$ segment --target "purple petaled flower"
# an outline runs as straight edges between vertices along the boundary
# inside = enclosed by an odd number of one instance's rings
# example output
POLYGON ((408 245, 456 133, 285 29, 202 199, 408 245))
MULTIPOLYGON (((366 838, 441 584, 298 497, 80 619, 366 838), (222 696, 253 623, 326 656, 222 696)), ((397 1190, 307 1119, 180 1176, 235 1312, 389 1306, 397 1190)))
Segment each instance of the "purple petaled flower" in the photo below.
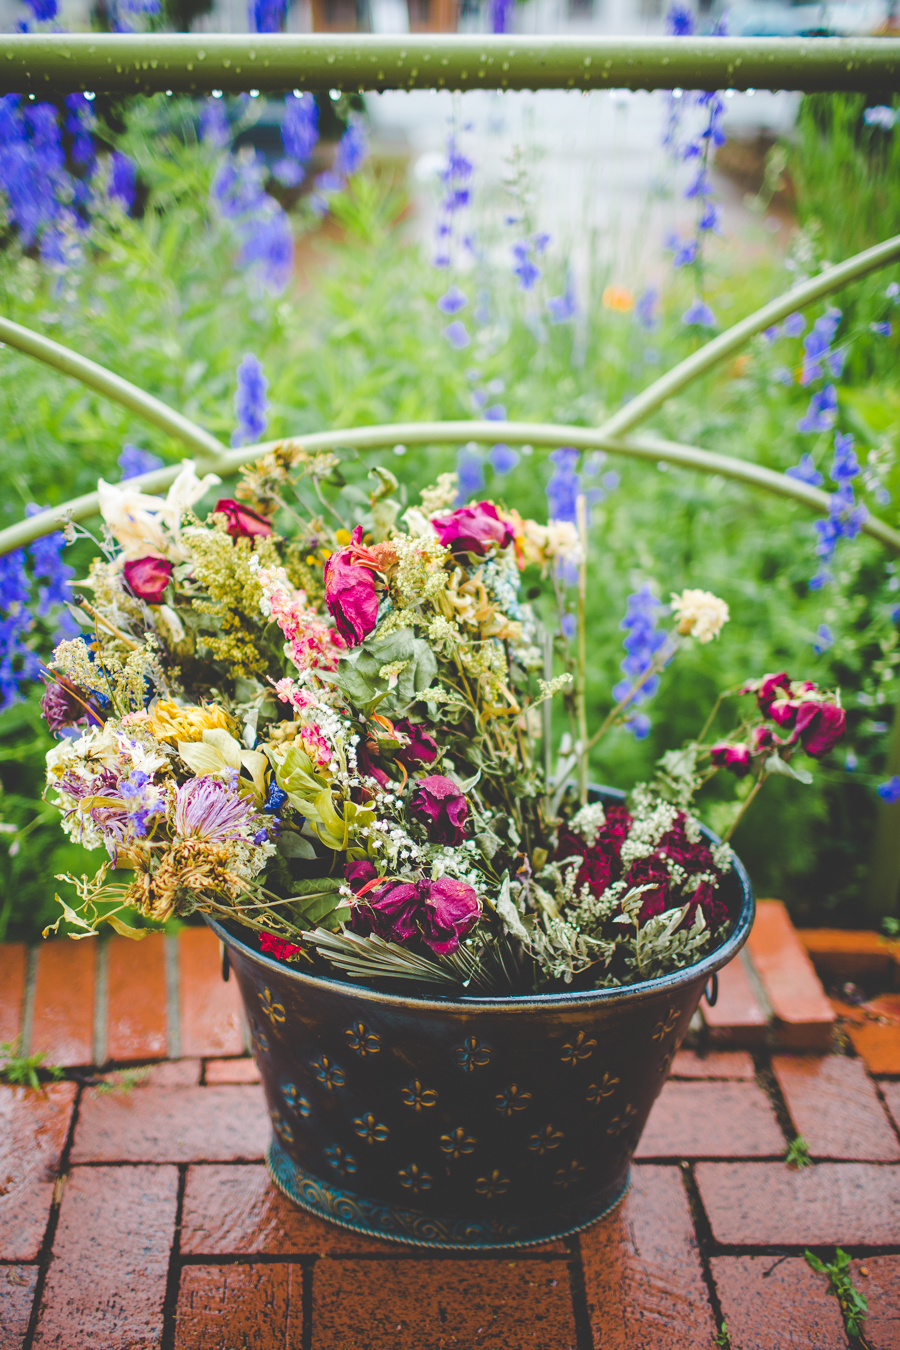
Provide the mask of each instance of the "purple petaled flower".
POLYGON ((506 407, 501 404, 494 404, 484 410, 484 419, 492 421, 507 421, 506 407))
POLYGON ((459 485, 458 504, 465 504, 470 498, 479 494, 484 487, 485 479, 482 455, 473 443, 460 449, 457 456, 457 470, 459 485))
POLYGON ((209 98, 204 103, 200 111, 199 128, 200 140, 220 150, 229 144, 231 136, 230 126, 225 107, 221 98, 209 98))
POLYGON ((575 523, 577 516, 577 498, 581 490, 581 481, 577 469, 580 459, 580 452, 570 447, 564 447, 552 452, 549 457, 555 468, 546 488, 549 518, 556 521, 564 521, 575 523))
POLYGON ((693 13, 687 6, 679 3, 673 3, 667 12, 665 18, 665 30, 667 35, 679 37, 684 36, 692 36, 695 31, 695 21, 693 13))
POLYGON ((515 0, 490 0, 489 8, 491 31, 495 34, 504 34, 510 31, 512 17, 515 7, 515 0))
POLYGON ((635 303, 635 316, 641 328, 648 332, 654 330, 658 325, 658 316, 659 292, 656 287, 650 286, 644 290, 635 303))
POLYGON ((287 0, 250 0, 248 7, 248 23, 251 32, 264 33, 277 33, 282 31, 287 10, 287 0))
POLYGON ((109 198, 117 203, 127 214, 133 208, 136 192, 136 171, 134 163, 125 155, 115 149, 110 156, 110 167, 108 192, 109 198))
POLYGON ((126 444, 118 458, 117 463, 121 470, 122 481, 144 474, 163 467, 164 461, 159 457, 137 446, 126 444))
POLYGON ((272 167, 272 173, 279 183, 286 187, 295 187, 300 185, 305 177, 305 172, 301 164, 293 158, 285 156, 275 162, 272 167))
POLYGON ((426 826, 429 841, 436 844, 456 845, 463 841, 468 815, 468 802, 463 792, 452 780, 442 775, 432 775, 415 782, 409 800, 409 814, 426 826))
POLYGON ((817 470, 810 454, 806 453, 801 456, 798 464, 790 467, 785 471, 785 475, 799 481, 817 487, 821 486, 824 482, 824 476, 817 470))
POLYGON ((445 294, 437 300, 437 308, 446 315, 453 315, 465 308, 469 300, 459 287, 454 284, 449 287, 445 294))
POLYGON ((695 325, 712 328, 716 326, 716 318, 710 307, 698 298, 682 316, 682 323, 686 325, 695 325))
POLYGON ((237 425, 230 441, 233 447, 254 443, 260 440, 268 423, 268 402, 267 397, 268 383, 259 360, 252 354, 246 354, 237 370, 237 386, 234 398, 234 407, 237 425))
POLYGON ((82 700, 77 697, 73 691, 55 680, 50 680, 47 684, 41 702, 41 715, 46 722, 49 731, 54 734, 60 734, 64 729, 86 724, 91 720, 82 700))
POLYGON ((32 247, 43 234, 57 233, 56 226, 66 215, 68 208, 64 205, 74 197, 75 187, 65 168, 65 160, 56 106, 43 103, 23 103, 18 94, 0 96, 0 186, 6 198, 6 211, 9 225, 17 228, 24 247, 32 247))
POLYGON ((57 0, 25 0, 25 2, 32 12, 33 17, 36 22, 43 23, 50 22, 57 17, 58 8, 57 5, 57 0))
POLYGON ((357 114, 351 114, 350 119, 339 143, 334 162, 334 171, 344 179, 358 172, 368 155, 368 142, 365 123, 362 117, 357 114))
POLYGON ((75 163, 83 167, 85 172, 84 186, 91 179, 96 165, 96 155, 92 136, 95 120, 91 103, 85 99, 83 94, 77 93, 66 96, 65 101, 68 112, 65 125, 72 138, 71 156, 75 163))
POLYGON ((488 453, 488 459, 495 471, 500 474, 505 474, 511 472, 519 462, 519 452, 503 442, 493 445, 488 453))
POLYGON ((362 546, 362 526, 357 526, 352 533, 351 544, 332 553, 325 564, 324 576, 326 605, 344 641, 351 647, 357 646, 375 629, 378 612, 378 597, 374 572, 377 561, 362 546))
POLYGON ((518 278, 519 289, 527 292, 533 290, 542 273, 534 261, 534 254, 543 252, 545 245, 545 236, 535 236, 514 242, 511 246, 514 260, 512 270, 513 274, 518 278))
POLYGON ((875 105, 864 110, 863 119, 866 125, 878 127, 885 131, 891 131, 897 122, 898 114, 893 108, 887 105, 875 105))
POLYGON ((629 717, 625 724, 625 728, 633 735, 636 740, 642 740, 648 738, 652 725, 651 719, 646 713, 638 712, 633 716, 629 717))
POLYGON ((894 774, 890 779, 878 786, 876 790, 880 798, 888 804, 891 805, 900 800, 900 776, 894 774))
POLYGON ((842 434, 835 431, 834 446, 834 454, 830 471, 830 476, 832 480, 840 484, 846 483, 861 472, 857 458, 853 448, 854 444, 854 437, 850 434, 842 434))
POLYGON ((814 652, 818 655, 822 654, 833 646, 834 638, 831 629, 824 623, 818 626, 815 641, 812 643, 814 652))
MULTIPOLYGON (((46 579, 47 585, 38 589, 39 603, 36 613, 39 618, 46 618, 54 608, 66 605, 71 599, 69 581, 75 574, 75 569, 62 561, 62 551, 66 545, 65 535, 60 531, 55 531, 34 541, 28 550, 34 562, 33 573, 35 579, 46 579)), ((81 630, 65 609, 61 636, 73 637, 81 630)), ((39 508, 29 507, 26 512, 29 516, 38 513, 39 508)))
POLYGON ((221 842, 232 840, 250 839, 257 828, 264 823, 255 809, 252 800, 218 778, 211 776, 203 776, 189 781, 177 788, 174 819, 175 830, 181 837, 192 837, 221 842))
POLYGON ((830 430, 834 425, 837 415, 837 399, 835 387, 831 385, 827 385, 812 395, 806 414, 796 424, 797 430, 806 433, 816 433, 830 430))
POLYGON ((229 156, 221 166, 212 184, 210 195, 224 218, 236 221, 267 206, 268 199, 263 189, 263 183, 266 173, 265 162, 260 155, 249 155, 242 152, 235 156, 229 156))
POLYGON ((240 262, 253 273, 264 290, 274 295, 281 294, 286 288, 292 271, 294 256, 294 243, 293 234, 287 214, 273 199, 267 198, 270 203, 265 215, 258 219, 245 221, 240 230, 243 239, 240 255, 240 262))
POLYGON ((780 366, 773 373, 773 379, 777 382, 787 387, 792 387, 794 383, 794 377, 793 373, 788 367, 780 366))
MULTIPOLYGON (((636 683, 650 667, 656 654, 666 641, 665 633, 658 631, 657 626, 661 604, 646 583, 641 589, 628 597, 626 613, 619 627, 627 633, 623 643, 627 654, 620 667, 626 677, 615 685, 612 692, 617 702, 626 698, 636 683)), ((636 705, 652 697, 659 685, 659 678, 655 675, 644 681, 631 702, 636 705)))
POLYGON ((455 350, 463 350, 470 344, 471 339, 464 323, 460 320, 453 320, 443 331, 443 336, 455 350))
POLYGON ((318 107, 312 93, 303 93, 298 97, 293 94, 288 94, 285 99, 285 108, 281 128, 282 143, 286 154, 302 165, 308 161, 319 139, 318 123, 319 119, 318 107))
POLYGON ((744 777, 752 770, 751 748, 747 743, 741 742, 736 743, 718 742, 711 747, 710 755, 712 764, 717 767, 725 767, 731 770, 737 777, 744 777))
POLYGON ((564 293, 560 296, 547 298, 546 307, 552 323, 557 324, 568 322, 577 316, 579 310, 574 290, 574 280, 571 269, 567 272, 566 287, 564 293))
POLYGON ((826 360, 833 374, 838 375, 843 367, 844 357, 829 350, 843 312, 831 306, 815 322, 812 329, 803 340, 804 357, 800 381, 801 385, 805 385, 822 376, 823 372, 822 362, 826 360), (836 371, 832 368, 839 363, 839 367, 836 371))
POLYGON ((888 337, 892 335, 892 327, 891 322, 883 321, 881 322, 874 322, 870 324, 870 330, 875 334, 888 337))
POLYGON ((794 312, 785 319, 781 327, 781 331, 785 337, 796 338, 802 335, 806 326, 806 321, 803 315, 798 312, 794 312))

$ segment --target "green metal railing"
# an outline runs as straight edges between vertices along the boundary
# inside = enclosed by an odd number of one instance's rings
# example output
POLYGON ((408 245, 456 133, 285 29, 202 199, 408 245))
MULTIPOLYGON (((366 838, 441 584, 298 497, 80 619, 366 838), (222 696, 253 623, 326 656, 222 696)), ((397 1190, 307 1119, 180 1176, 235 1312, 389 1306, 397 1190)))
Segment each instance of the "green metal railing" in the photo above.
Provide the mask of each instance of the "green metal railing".
MULTIPOLYGON (((575 89, 615 88, 787 88, 808 91, 862 90, 883 96, 900 86, 900 39, 592 39, 484 37, 360 36, 19 35, 0 39, 0 91, 49 96, 78 89, 109 93, 278 91, 287 88, 356 90, 428 88, 575 89)), ((750 338, 791 313, 900 258, 898 235, 795 287, 719 335, 654 382, 597 428, 504 422, 503 439, 510 444, 595 449, 717 474, 794 500, 823 515, 828 512, 829 494, 751 462, 632 431, 674 394, 740 349, 750 338)), ((231 473, 281 441, 229 450, 215 436, 119 376, 47 338, 0 317, 0 340, 84 383, 173 437, 191 451, 201 472, 231 473)), ((498 430, 495 422, 461 421, 346 428, 288 439, 309 449, 342 446, 365 450, 415 444, 493 443, 498 430)), ((900 802, 881 806, 870 874, 870 908, 876 913, 892 913, 900 886, 900 802)), ((61 516, 80 520, 98 512, 96 492, 0 531, 0 556, 58 528, 61 516)), ((900 555, 900 533, 871 515, 861 528, 891 551, 900 555)), ((153 493, 166 489, 179 469, 170 466, 130 480, 130 486, 153 493)), ((900 714, 898 710, 889 748, 887 774, 900 773, 900 714)))

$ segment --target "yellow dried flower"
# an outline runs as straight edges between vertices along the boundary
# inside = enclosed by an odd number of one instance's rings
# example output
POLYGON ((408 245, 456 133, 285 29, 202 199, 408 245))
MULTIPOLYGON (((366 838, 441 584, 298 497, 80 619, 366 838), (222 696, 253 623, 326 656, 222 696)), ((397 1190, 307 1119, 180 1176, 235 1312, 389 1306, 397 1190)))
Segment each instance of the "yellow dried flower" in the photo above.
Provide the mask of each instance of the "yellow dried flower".
POLYGON ((236 724, 229 714, 215 704, 183 707, 172 701, 158 700, 148 715, 146 726, 158 741, 166 741, 174 744, 178 742, 201 742, 205 730, 222 729, 230 732, 236 729, 236 724))

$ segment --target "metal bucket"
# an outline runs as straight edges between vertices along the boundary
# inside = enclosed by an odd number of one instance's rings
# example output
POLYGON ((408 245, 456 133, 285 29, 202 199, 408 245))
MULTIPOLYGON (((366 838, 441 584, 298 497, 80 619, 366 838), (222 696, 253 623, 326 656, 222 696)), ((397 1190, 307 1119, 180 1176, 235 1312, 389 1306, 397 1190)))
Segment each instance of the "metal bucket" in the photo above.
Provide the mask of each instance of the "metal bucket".
POLYGON ((523 1246, 577 1232, 607 1213, 627 1192, 631 1158, 706 984, 739 950, 749 934, 755 907, 746 872, 737 859, 720 890, 733 918, 728 938, 714 952, 692 967, 627 988, 522 997, 446 1001, 372 991, 337 979, 308 975, 257 953, 217 922, 206 920, 223 942, 242 995, 274 1130, 266 1161, 274 1181, 288 1197, 317 1216, 365 1234, 434 1248, 481 1249, 523 1246))

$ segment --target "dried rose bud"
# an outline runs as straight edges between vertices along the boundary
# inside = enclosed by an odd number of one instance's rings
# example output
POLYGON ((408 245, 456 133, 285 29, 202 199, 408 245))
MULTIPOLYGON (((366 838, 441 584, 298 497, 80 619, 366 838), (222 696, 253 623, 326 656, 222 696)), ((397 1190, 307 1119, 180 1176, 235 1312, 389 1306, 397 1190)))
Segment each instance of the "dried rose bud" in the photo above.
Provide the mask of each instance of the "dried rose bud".
POLYGON ((214 512, 225 515, 228 522, 226 529, 231 538, 262 536, 270 536, 273 532, 272 524, 262 515, 234 499, 219 499, 214 508, 214 512))
POLYGON ((742 742, 733 744, 726 742, 718 742, 711 747, 711 762, 718 767, 727 767, 739 777, 745 777, 751 770, 751 751, 750 746, 742 742))
POLYGON ((135 560, 126 561, 124 565, 124 574, 127 585, 135 597, 151 604, 160 604, 172 575, 173 564, 164 559, 153 555, 135 560))
POLYGON ((427 733, 423 727, 405 718, 395 722, 395 731, 408 738, 408 743, 393 755, 409 770, 413 770, 423 765, 429 765, 435 762, 438 752, 437 744, 431 735, 427 733))
POLYGON ((505 522, 500 520, 495 506, 489 502, 481 502, 474 506, 460 508, 448 516, 433 519, 432 523, 442 545, 450 548, 454 554, 470 553, 483 558, 493 546, 503 549, 513 542, 513 535, 505 522))
POLYGON ((409 809, 411 816, 427 825, 429 842, 448 845, 460 844, 464 836, 468 812, 467 799, 458 786, 445 776, 433 775, 416 781, 410 800, 409 809))
POLYGON ((351 544, 332 553, 326 562, 324 576, 326 606, 334 619, 341 637, 351 646, 358 646, 376 626, 378 610, 378 598, 373 563, 366 560, 367 551, 361 547, 362 528, 358 526, 353 532, 351 544))
POLYGON ((424 891, 423 928, 423 939, 436 955, 450 954, 458 948, 460 939, 468 933, 480 915, 480 906, 476 892, 469 884, 447 877, 434 881, 421 883, 424 891))

